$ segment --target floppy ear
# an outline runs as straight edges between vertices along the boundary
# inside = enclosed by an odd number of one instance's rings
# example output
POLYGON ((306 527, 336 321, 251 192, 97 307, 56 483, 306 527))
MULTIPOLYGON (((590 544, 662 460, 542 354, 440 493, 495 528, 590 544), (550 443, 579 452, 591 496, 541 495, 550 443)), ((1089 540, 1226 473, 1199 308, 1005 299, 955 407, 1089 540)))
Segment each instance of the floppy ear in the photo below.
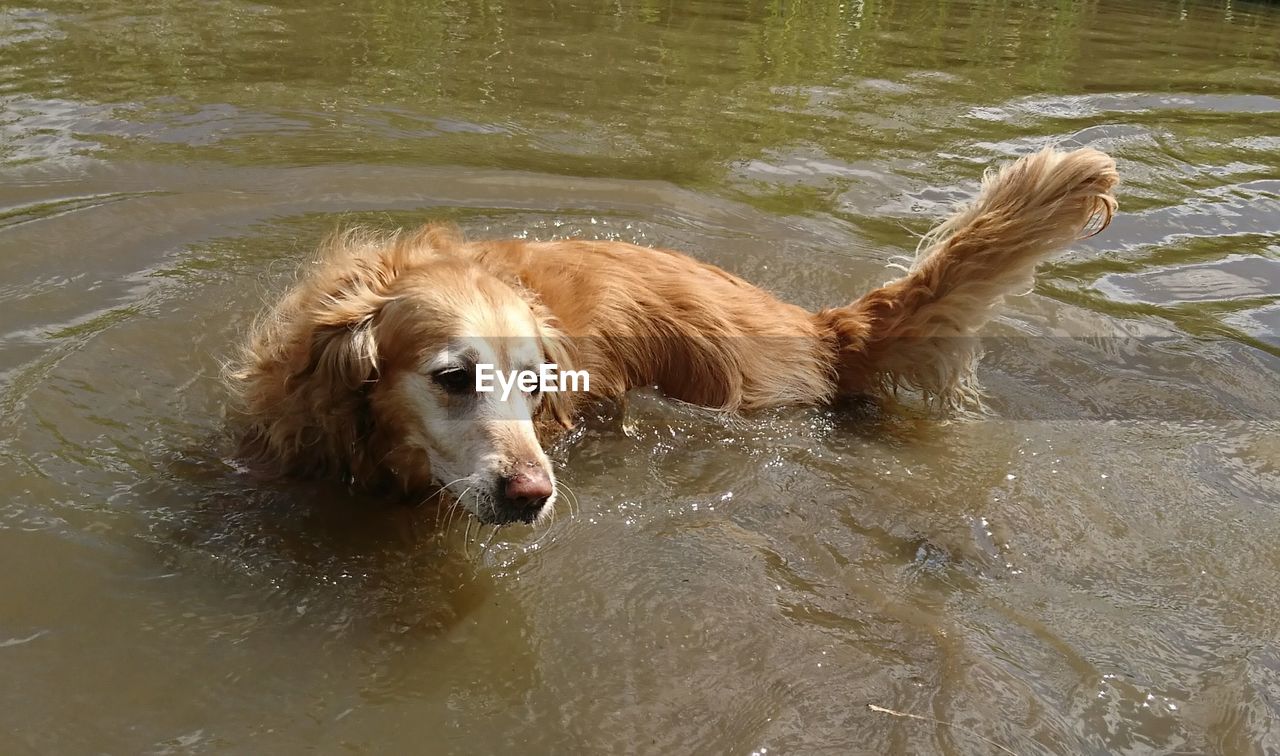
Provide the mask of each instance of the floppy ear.
POLYGON ((317 275, 301 294, 303 300, 295 326, 294 352, 290 357, 291 381, 311 381, 317 383, 311 388, 330 388, 335 391, 360 389, 364 383, 376 377, 378 356, 372 321, 390 299, 385 291, 391 277, 382 261, 357 259, 327 276, 317 275))
POLYGON ((343 323, 316 325, 304 347, 295 357, 295 369, 289 377, 291 387, 300 388, 307 383, 311 383, 310 388, 330 395, 344 390, 359 390, 368 382, 376 378, 378 362, 378 349, 372 326, 375 310, 357 319, 343 323))
POLYGON ((310 476, 339 474, 348 479, 369 477, 370 471, 363 440, 372 430, 365 389, 379 376, 375 318, 389 299, 375 264, 359 259, 324 264, 305 279, 257 325, 238 368, 230 377, 246 427, 240 455, 263 471, 310 476))

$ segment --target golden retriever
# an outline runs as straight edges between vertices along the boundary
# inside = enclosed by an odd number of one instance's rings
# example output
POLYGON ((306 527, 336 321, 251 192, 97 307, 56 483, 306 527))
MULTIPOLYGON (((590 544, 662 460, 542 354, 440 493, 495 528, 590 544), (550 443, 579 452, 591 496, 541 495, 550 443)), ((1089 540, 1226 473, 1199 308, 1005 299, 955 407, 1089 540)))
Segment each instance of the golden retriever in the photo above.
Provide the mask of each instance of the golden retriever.
POLYGON ((986 176, 978 197, 926 236, 908 273, 847 305, 812 312, 784 302, 736 276, 678 253, 610 241, 467 241, 453 228, 432 225, 410 233, 345 232, 330 241, 289 292, 256 323, 238 361, 228 372, 242 433, 240 456, 254 468, 273 475, 327 477, 361 487, 424 494, 434 485, 454 492, 464 507, 483 523, 530 522, 549 511, 556 497, 556 482, 542 443, 572 425, 582 402, 618 397, 635 386, 654 386, 675 399, 733 413, 778 405, 818 404, 853 395, 881 395, 905 386, 947 406, 972 396, 977 333, 1004 295, 1028 291, 1036 263, 1083 235, 1106 227, 1117 207, 1111 191, 1119 179, 1113 159, 1091 148, 1067 152, 1045 149, 986 176), (477 369, 509 374, 549 364, 589 375, 588 391, 541 391, 527 384, 505 397, 477 392, 477 369))

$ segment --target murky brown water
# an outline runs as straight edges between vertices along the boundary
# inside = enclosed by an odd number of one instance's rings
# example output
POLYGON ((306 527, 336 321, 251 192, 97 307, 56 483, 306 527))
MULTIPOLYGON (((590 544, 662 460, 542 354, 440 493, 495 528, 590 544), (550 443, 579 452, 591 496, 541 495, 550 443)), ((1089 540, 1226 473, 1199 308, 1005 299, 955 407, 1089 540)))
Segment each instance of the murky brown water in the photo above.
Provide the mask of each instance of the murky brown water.
POLYGON ((0 543, 0 752, 715 753, 993 753, 993 741, 1019 753, 1280 753, 1280 5, 1248 2, 645 2, 174 0, 151 3, 0 2, 0 543), (581 505, 545 531, 503 530, 485 554, 433 535, 429 513, 352 500, 340 490, 251 487, 226 463, 217 366, 262 302, 321 234, 348 220, 394 225, 451 217, 473 234, 606 237, 684 248, 811 307, 845 301, 893 274, 886 264, 973 184, 982 167, 1050 139, 1103 147, 1121 160, 1123 213, 1109 231, 1048 266, 1034 294, 1010 302, 983 370, 993 416, 943 424, 909 411, 865 415, 798 409, 727 422, 640 393, 623 414, 602 414, 556 456, 581 505), (874 712, 868 703, 949 722, 951 727, 874 712))

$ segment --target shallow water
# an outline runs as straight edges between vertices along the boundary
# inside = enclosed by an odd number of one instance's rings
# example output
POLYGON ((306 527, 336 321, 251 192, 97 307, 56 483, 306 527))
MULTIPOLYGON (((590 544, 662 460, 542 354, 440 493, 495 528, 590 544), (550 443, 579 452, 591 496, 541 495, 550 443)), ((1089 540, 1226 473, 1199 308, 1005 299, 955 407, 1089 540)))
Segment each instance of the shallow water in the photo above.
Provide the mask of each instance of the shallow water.
POLYGON ((1229 753, 1280 753, 1280 5, 1248 2, 623 2, 165 1, 147 5, 39 0, 0 3, 0 491, 0 753, 286 752, 994 753, 1229 753), (604 409, 554 453, 578 506, 562 505, 551 528, 501 530, 486 550, 436 533, 433 512, 363 502, 332 486, 251 486, 228 461, 217 369, 246 325, 321 235, 348 221, 391 226, 452 218, 473 235, 612 238, 689 250, 809 307, 844 302, 894 274, 889 264, 975 183, 983 167, 1050 141, 1098 146, 1117 156, 1125 181, 1114 226, 1045 266, 1039 285, 992 324, 983 375, 991 416, 942 422, 913 409, 784 410, 728 421, 639 392, 624 409, 604 409), (898 718, 869 704, 948 723, 898 718))

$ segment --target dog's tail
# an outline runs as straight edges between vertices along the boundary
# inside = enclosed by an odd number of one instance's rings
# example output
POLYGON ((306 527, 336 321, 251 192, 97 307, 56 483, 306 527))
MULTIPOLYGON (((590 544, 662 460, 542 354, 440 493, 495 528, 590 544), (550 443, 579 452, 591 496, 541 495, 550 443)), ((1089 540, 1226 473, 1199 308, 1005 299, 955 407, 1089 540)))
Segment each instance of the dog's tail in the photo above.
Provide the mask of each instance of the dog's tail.
POLYGON ((1079 238, 1096 234, 1108 225, 1117 207, 1111 191, 1119 179, 1113 158, 1088 147, 1066 153, 1048 148, 985 176, 978 196, 922 239, 916 261, 905 276, 870 292, 850 305, 816 313, 817 324, 839 348, 836 367, 840 394, 886 393, 904 387, 918 390, 939 404, 956 404, 977 396, 973 381, 974 364, 981 351, 975 335, 1005 295, 1022 293, 1031 289, 1034 269, 1038 262, 1079 238))

